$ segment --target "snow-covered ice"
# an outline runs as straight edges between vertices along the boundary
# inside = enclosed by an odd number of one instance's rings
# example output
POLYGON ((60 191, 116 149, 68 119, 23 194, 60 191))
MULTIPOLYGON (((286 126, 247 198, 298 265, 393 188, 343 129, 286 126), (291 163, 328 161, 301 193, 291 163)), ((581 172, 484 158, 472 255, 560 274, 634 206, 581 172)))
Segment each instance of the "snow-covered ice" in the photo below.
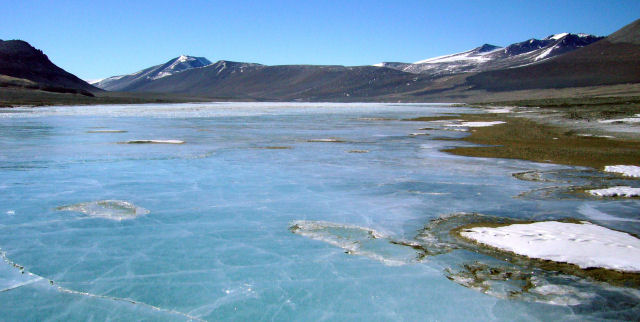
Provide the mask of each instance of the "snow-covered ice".
POLYGON ((624 197, 636 197, 640 196, 640 188, 634 188, 627 186, 618 186, 614 187, 600 189, 596 189, 588 190, 586 192, 592 195, 604 197, 617 197, 615 196, 624 197))
POLYGON ((533 258, 574 264, 584 269, 589 268, 604 268, 627 272, 640 272, 640 239, 626 233, 613 230, 587 222, 577 223, 570 223, 554 221, 545 221, 526 224, 514 224, 495 228, 489 227, 475 227, 463 230, 460 234, 464 237, 492 247, 533 258))
POLYGON ((617 173, 630 177, 640 177, 640 166, 628 165, 608 165, 610 166, 605 166, 604 171, 607 172, 617 173))

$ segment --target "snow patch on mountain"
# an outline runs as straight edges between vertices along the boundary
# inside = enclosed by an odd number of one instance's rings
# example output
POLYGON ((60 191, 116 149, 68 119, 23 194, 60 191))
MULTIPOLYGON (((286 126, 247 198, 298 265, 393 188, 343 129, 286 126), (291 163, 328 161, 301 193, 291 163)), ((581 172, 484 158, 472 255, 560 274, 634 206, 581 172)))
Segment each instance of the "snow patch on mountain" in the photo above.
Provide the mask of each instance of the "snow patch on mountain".
POLYGON ((185 55, 181 55, 178 57, 170 60, 163 64, 154 66, 137 72, 132 74, 115 76, 100 80, 91 84, 93 85, 106 90, 111 90, 115 91, 124 89, 133 85, 155 80, 176 74, 188 70, 196 68, 202 68, 212 64, 209 60, 203 57, 196 57, 185 55))

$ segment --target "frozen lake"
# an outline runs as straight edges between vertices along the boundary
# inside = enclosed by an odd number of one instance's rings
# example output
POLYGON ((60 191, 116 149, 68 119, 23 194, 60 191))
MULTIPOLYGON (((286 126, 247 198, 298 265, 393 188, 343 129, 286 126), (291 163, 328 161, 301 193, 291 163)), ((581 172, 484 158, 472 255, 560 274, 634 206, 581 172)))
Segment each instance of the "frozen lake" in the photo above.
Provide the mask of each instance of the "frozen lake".
MULTIPOLYGON (((473 109, 433 104, 201 103, 168 105, 90 106, 0 110, 0 280, 0 320, 119 320, 507 320, 535 320, 632 319, 640 317, 638 289, 616 287, 572 277, 541 274, 548 293, 513 295, 508 286, 498 285, 484 292, 464 286, 454 278, 463 265, 500 265, 498 260, 462 248, 426 256, 403 244, 432 245, 416 237, 434 218, 455 213, 476 213, 516 219, 584 219, 614 229, 640 234, 640 201, 596 198, 567 191, 572 185, 599 186, 605 181, 625 181, 577 168, 515 160, 470 158, 439 152, 442 148, 469 144, 456 140, 469 134, 447 128, 444 122, 408 122, 401 119, 450 113, 476 113, 473 109), (551 179, 532 181, 513 174, 528 171, 551 179), (165 140, 159 144, 124 144, 144 140, 165 140)), ((625 185, 639 185, 630 179, 625 185)))

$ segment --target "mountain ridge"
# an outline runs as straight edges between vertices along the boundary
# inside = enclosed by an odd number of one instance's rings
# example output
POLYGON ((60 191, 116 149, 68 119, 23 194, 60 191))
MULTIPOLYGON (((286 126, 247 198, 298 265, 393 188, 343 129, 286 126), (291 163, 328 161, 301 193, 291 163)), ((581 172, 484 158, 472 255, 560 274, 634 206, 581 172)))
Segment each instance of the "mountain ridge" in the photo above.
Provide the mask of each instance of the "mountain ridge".
POLYGON ((417 74, 424 74, 434 77, 438 77, 460 73, 478 72, 523 66, 563 54, 591 44, 605 38, 586 34, 579 34, 562 33, 551 35, 542 39, 533 38, 504 47, 486 44, 464 52, 430 58, 412 63, 385 62, 373 65, 380 67, 387 67, 417 74))
POLYGON ((191 69, 204 67, 210 65, 211 61, 203 57, 198 57, 185 55, 181 55, 162 64, 152 66, 131 74, 113 76, 103 79, 95 81, 91 84, 102 89, 112 91, 123 91, 130 87, 140 86, 140 84, 176 74, 191 69))
POLYGON ((640 82, 640 18, 615 32, 609 36, 592 44, 538 63, 514 68, 487 71, 467 77, 468 84, 474 88, 492 91, 503 91, 529 89, 541 89, 592 86, 609 85, 640 82))

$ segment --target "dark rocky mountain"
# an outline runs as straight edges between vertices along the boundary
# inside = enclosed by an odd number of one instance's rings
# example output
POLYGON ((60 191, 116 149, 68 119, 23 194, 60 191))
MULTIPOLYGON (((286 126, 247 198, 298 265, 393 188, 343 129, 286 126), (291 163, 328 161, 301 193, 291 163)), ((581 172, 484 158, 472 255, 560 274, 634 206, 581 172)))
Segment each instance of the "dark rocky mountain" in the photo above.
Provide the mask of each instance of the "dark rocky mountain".
POLYGON ((465 52, 432 58, 413 63, 381 63, 374 66, 387 67, 413 73, 422 74, 437 77, 461 73, 486 71, 521 66, 552 58, 591 44, 603 38, 585 34, 573 34, 563 33, 550 36, 541 40, 533 39, 513 44, 503 48, 497 46, 486 44, 465 52))
POLYGON ((182 55, 162 64, 150 67, 132 74, 115 76, 93 82, 91 84, 105 90, 114 91, 127 91, 158 79, 195 68, 207 66, 211 64, 209 60, 203 57, 195 57, 182 55))
MULTIPOLYGON (((75 93, 76 92, 91 95, 90 92, 96 92, 100 90, 53 64, 43 52, 33 47, 25 41, 17 40, 12 40, 6 41, 0 40, 0 75, 4 75, 10 77, 12 81, 0 82, 1 86, 17 86, 17 84, 23 84, 25 88, 46 90, 46 91, 75 93), (23 81, 19 82, 14 79, 23 79, 31 82, 23 81)), ((6 80, 10 78, 3 78, 6 80)))
POLYGON ((640 82, 640 18, 604 39, 589 45, 553 58, 521 67, 488 71, 467 78, 468 83, 478 89, 484 89, 492 91, 498 91, 545 88, 557 88, 608 85, 640 82))

